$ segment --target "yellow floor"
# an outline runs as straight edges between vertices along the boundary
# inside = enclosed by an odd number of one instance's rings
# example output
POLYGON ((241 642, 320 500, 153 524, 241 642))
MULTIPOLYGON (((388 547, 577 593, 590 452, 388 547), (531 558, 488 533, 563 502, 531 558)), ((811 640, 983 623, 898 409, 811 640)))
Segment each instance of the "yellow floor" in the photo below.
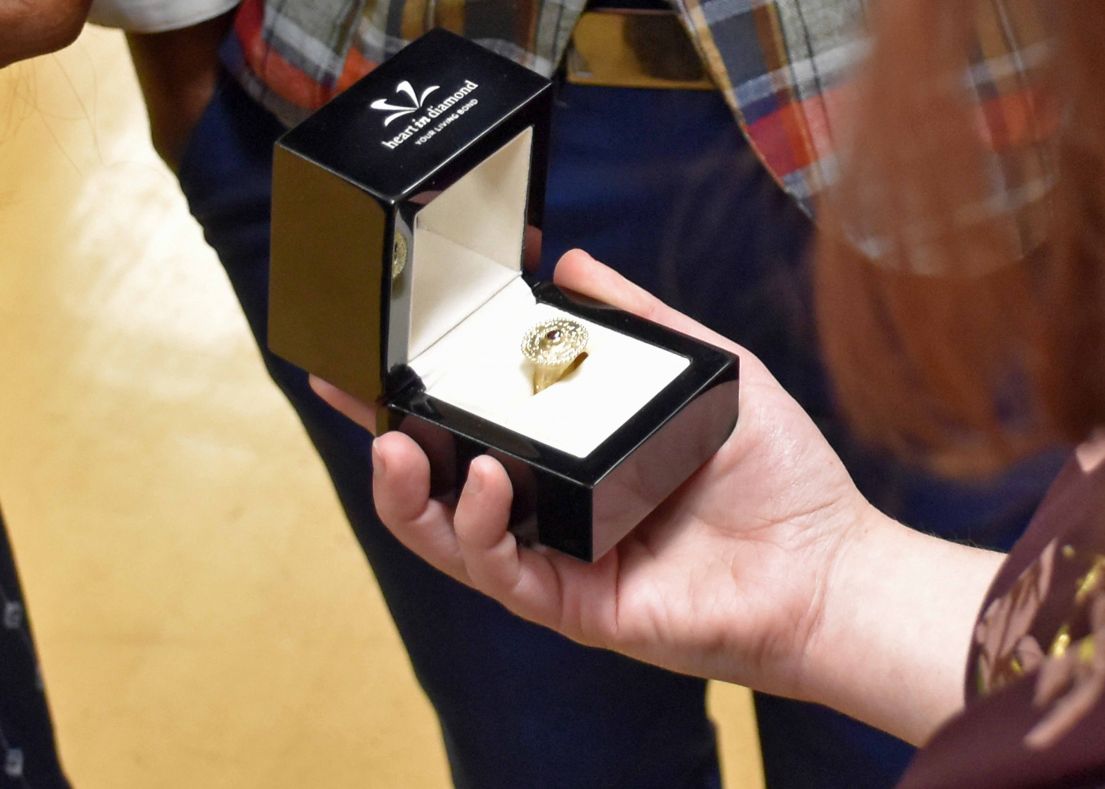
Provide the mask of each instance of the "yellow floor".
MULTIPOLYGON (((149 149, 142 110, 122 39, 117 34, 92 29, 64 53, 0 72, 0 356, 5 362, 0 397, 0 493, 32 610, 64 760, 77 788, 445 787, 449 782, 433 716, 414 679, 379 594, 314 457, 288 407, 268 383, 221 271, 187 214, 172 178, 149 149)), ((759 763, 747 694, 736 687, 712 690, 711 702, 721 730, 728 786, 760 787, 759 763)))

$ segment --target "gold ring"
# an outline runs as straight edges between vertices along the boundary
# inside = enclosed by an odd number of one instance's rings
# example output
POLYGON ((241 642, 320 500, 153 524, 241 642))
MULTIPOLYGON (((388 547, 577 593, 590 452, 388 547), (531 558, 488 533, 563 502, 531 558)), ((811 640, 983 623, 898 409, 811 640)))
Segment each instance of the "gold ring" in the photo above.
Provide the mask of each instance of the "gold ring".
POLYGON ((538 324, 527 331, 524 337, 521 348, 524 357, 534 366, 533 381, 533 393, 538 393, 559 380, 577 367, 587 357, 588 331, 582 324, 569 319, 555 318, 538 324))

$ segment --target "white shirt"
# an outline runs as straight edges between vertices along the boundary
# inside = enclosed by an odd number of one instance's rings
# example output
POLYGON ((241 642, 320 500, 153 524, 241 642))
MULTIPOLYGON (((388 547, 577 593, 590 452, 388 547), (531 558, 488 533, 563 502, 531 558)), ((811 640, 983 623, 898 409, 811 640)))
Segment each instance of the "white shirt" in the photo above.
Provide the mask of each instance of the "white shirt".
POLYGON ((93 0, 89 16, 89 22, 105 26, 121 28, 135 33, 155 33, 187 27, 208 20, 238 5, 239 0, 93 0))

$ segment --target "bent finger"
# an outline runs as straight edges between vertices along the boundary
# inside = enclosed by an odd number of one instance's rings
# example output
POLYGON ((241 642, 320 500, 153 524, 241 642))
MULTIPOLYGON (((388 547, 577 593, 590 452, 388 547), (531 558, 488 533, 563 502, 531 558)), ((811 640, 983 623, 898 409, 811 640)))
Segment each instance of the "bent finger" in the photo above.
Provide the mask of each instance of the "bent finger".
POLYGON ((474 587, 497 600, 519 616, 559 631, 576 639, 582 632, 574 625, 576 617, 566 615, 566 600, 577 598, 592 574, 592 566, 552 550, 524 547, 508 529, 512 496, 511 482, 503 466, 491 457, 484 456, 474 460, 457 506, 455 522, 458 541, 468 575, 474 587))
POLYGON ((481 456, 473 460, 455 511, 454 524, 460 551, 470 578, 477 588, 496 598, 511 591, 517 582, 519 568, 517 539, 508 529, 513 491, 508 475, 501 465, 490 456, 481 456))
POLYGON ((393 432, 377 438, 373 444, 373 493, 377 512, 381 520, 403 544, 437 568, 466 583, 470 583, 466 573, 453 528, 451 509, 440 502, 430 498, 430 468, 428 459, 415 442, 404 434, 393 432))

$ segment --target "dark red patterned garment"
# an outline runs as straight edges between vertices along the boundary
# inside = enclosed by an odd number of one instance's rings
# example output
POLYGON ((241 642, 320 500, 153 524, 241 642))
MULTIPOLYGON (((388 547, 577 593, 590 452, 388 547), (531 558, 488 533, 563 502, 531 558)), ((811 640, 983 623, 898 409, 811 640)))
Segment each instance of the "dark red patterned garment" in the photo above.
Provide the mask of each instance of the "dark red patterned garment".
POLYGON ((1105 460, 1092 466, 1075 458, 1063 469, 1026 532, 1000 570, 982 608, 969 655, 966 710, 943 727, 917 757, 902 782, 901 787, 949 787, 1105 786, 1105 460))

